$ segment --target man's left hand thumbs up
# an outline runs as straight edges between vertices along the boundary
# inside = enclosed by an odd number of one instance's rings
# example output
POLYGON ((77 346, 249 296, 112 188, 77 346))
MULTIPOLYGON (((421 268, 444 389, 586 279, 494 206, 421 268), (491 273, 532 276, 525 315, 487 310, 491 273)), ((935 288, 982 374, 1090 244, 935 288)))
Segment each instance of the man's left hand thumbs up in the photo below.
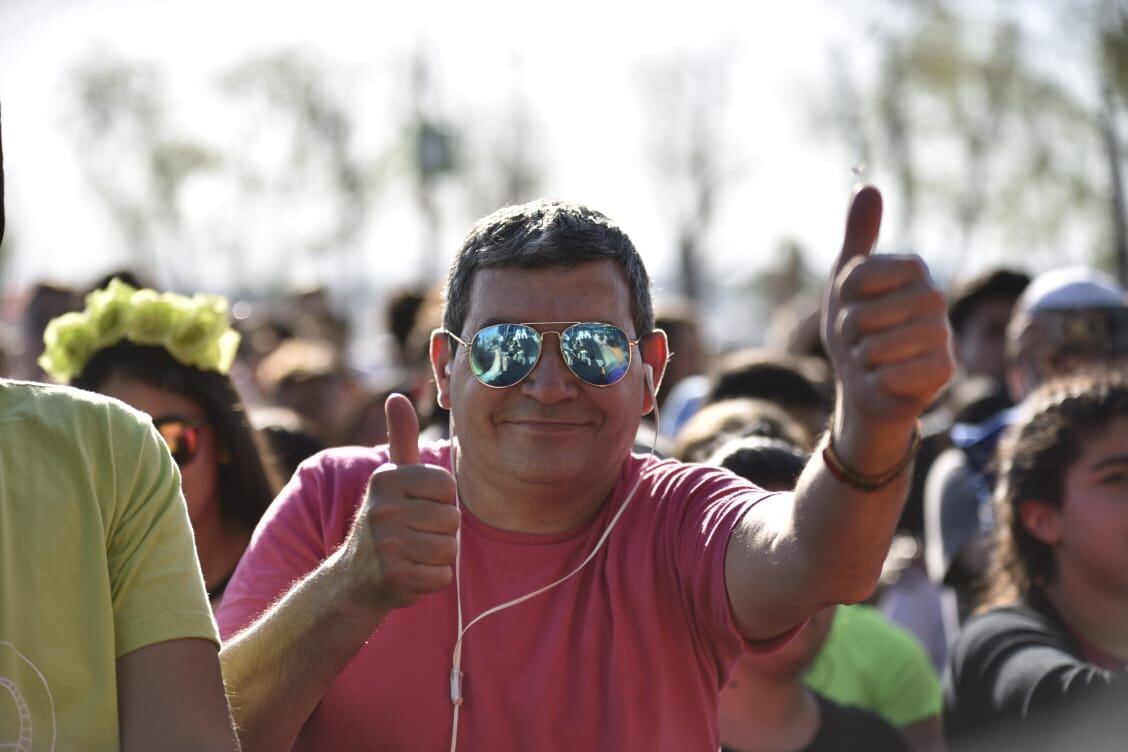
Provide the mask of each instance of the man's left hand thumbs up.
POLYGON ((873 186, 865 186, 855 194, 848 216, 844 242, 827 287, 822 326, 824 344, 835 371, 840 413, 870 428, 910 424, 929 406, 955 371, 945 297, 936 286, 922 258, 914 255, 870 255, 880 227, 882 204, 880 193, 873 186))

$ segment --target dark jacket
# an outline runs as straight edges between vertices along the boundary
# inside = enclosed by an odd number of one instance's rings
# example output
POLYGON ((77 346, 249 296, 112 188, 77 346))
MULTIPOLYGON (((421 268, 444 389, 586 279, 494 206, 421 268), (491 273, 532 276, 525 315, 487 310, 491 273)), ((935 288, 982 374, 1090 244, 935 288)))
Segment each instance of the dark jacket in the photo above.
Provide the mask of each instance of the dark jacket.
POLYGON ((944 725, 950 751, 959 752, 966 750, 1091 750, 1128 750, 1128 670, 1108 670, 1087 662, 1079 645, 1041 590, 1033 590, 1024 603, 994 610, 970 620, 957 641, 944 680, 944 725))

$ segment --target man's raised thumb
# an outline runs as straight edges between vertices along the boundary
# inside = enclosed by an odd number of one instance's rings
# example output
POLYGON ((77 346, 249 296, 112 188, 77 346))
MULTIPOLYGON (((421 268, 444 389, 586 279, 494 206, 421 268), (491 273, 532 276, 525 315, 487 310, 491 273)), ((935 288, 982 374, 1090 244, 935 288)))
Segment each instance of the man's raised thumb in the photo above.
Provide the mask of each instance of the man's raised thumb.
POLYGON ((385 408, 390 461, 397 465, 419 464, 420 460, 419 447, 419 421, 413 405, 407 397, 401 394, 393 393, 386 399, 385 408))
POLYGON ((834 268, 835 278, 850 260, 856 257, 868 256, 872 251, 876 243, 880 229, 883 202, 880 192, 873 185, 864 185, 856 192, 850 206, 847 218, 844 242, 834 268))

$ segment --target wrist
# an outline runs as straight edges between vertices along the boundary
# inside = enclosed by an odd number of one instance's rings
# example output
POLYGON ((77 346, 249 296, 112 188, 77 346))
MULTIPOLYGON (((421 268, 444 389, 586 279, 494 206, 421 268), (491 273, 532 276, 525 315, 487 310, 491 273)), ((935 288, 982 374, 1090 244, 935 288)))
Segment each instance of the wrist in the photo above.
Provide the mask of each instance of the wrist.
POLYGON ((382 620, 389 611, 377 603, 373 588, 356 577, 357 568, 353 566, 349 551, 349 546, 347 542, 327 557, 320 567, 323 578, 320 585, 325 588, 333 611, 346 618, 355 617, 382 620))
POLYGON ((845 465, 861 474, 877 476, 888 472, 899 464, 909 452, 914 453, 920 430, 919 419, 875 420, 860 414, 839 410, 835 414, 827 433, 826 444, 832 444, 834 453, 845 465))
POLYGON ((865 493, 878 491, 903 476, 911 465, 920 448, 922 441, 919 422, 914 428, 909 445, 896 463, 879 472, 860 470, 843 459, 837 451, 833 435, 828 436, 827 441, 822 451, 822 459, 827 469, 836 480, 843 484, 865 493))

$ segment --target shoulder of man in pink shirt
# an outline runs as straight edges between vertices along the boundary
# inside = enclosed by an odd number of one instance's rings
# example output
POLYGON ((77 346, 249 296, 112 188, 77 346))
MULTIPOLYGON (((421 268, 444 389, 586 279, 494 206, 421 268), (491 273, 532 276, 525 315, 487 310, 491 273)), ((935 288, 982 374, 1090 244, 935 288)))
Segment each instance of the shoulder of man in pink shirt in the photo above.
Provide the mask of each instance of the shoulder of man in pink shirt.
MULTIPOLYGON (((259 522, 251 541, 232 577, 216 615, 222 639, 227 640, 244 628, 290 587, 296 579, 313 570, 343 542, 363 500, 371 474, 388 460, 387 446, 373 447, 342 447, 325 450, 304 461, 259 522)), ((441 440, 421 447, 421 462, 447 467, 450 446, 441 440)))

